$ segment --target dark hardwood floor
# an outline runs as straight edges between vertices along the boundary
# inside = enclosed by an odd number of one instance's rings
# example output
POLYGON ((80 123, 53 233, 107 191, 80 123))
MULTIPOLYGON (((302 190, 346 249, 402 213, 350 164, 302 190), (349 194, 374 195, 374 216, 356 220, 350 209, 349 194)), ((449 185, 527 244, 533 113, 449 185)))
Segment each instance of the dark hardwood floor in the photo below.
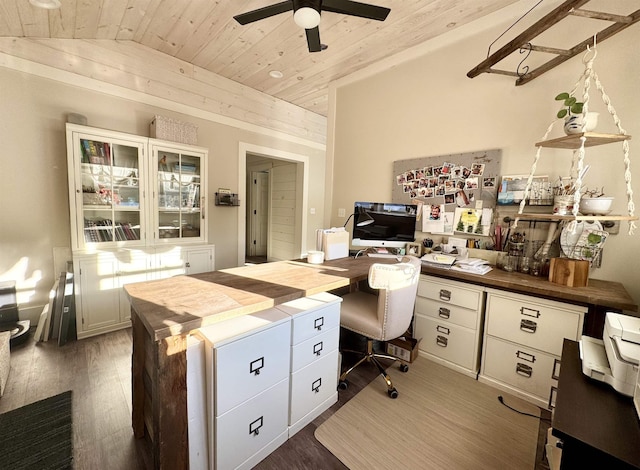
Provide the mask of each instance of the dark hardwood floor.
MULTIPOLYGON (((69 343, 59 348, 55 342, 36 343, 31 339, 11 350, 11 369, 4 396, 0 398, 0 414, 5 412, 68 390, 73 390, 73 415, 74 469, 79 470, 136 470, 145 468, 139 449, 141 442, 133 438, 131 423, 131 361, 132 343, 131 330, 127 329, 69 343)), ((349 389, 339 393, 339 401, 259 464, 256 468, 261 470, 346 469, 344 465, 314 439, 314 430, 325 420, 377 376, 377 371, 372 367, 360 367, 349 376, 349 389)), ((543 422, 541 426, 536 470, 546 469, 542 453, 547 424, 543 422)), ((344 355, 343 364, 349 364, 354 358, 344 355)))

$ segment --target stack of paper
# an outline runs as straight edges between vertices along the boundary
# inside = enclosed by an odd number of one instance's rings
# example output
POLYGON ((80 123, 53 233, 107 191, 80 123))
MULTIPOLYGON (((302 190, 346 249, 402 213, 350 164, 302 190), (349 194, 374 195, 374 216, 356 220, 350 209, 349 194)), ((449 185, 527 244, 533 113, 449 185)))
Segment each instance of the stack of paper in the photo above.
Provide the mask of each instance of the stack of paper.
POLYGON ((435 253, 428 253, 421 258, 423 265, 433 267, 444 268, 448 269, 452 267, 452 266, 456 260, 455 256, 443 254, 435 253))
POLYGON ((476 258, 465 258, 467 259, 457 260, 456 262, 452 267, 452 269, 459 271, 475 274, 480 274, 482 275, 492 270, 492 269, 487 260, 476 258))

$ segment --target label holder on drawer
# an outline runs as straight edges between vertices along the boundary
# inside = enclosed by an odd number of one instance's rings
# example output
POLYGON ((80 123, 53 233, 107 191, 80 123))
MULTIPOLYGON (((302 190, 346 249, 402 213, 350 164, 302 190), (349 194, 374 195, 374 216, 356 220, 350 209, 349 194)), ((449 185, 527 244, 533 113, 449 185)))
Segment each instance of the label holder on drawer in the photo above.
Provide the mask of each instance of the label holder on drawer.
POLYGON ((255 435, 255 436, 259 435, 259 431, 260 429, 263 425, 263 416, 262 416, 250 423, 249 428, 249 434, 251 435, 255 435))
POLYGON ((264 356, 255 360, 250 363, 250 373, 255 374, 253 375, 258 375, 260 374, 260 370, 264 367, 264 356))
POLYGON ((541 314, 539 310, 534 309, 526 307, 521 307, 520 310, 521 315, 528 316, 536 318, 539 318, 541 314), (533 313, 526 313, 528 312, 535 312, 533 313))
POLYGON ((322 385, 322 378, 320 377, 312 383, 311 388, 315 393, 319 393, 321 385, 322 385))
POLYGON ((320 341, 313 346, 313 353, 318 356, 320 356, 322 352, 323 348, 323 341, 320 341))
POLYGON ((324 317, 320 317, 314 320, 314 328, 318 330, 319 331, 321 330, 323 325, 324 325, 324 317))

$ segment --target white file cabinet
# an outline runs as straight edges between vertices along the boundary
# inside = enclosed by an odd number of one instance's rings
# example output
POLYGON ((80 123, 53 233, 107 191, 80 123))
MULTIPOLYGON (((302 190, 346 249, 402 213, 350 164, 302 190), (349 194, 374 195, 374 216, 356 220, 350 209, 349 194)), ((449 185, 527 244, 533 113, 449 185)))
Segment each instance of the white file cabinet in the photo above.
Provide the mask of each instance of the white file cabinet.
POLYGON ((280 310, 274 308, 252 314, 238 317, 200 329, 200 336, 205 339, 207 345, 205 349, 207 383, 209 462, 210 469, 251 468, 288 439, 291 317, 280 310))
POLYGON ((474 378, 478 377, 482 334, 484 303, 484 293, 483 288, 464 283, 436 278, 431 276, 421 275, 416 299, 414 336, 422 339, 419 347, 422 354, 437 362, 474 378))
POLYGON ((316 295, 298 299, 276 307, 292 317, 290 402, 289 413, 289 437, 292 436, 337 401, 338 356, 340 315, 340 306, 341 298, 327 293, 321 293, 316 295))
POLYGON ((555 401, 555 394, 562 350, 563 339, 580 340, 586 307, 491 289, 487 290, 485 338, 483 347, 482 368, 479 380, 519 396, 544 408, 552 408, 555 401))

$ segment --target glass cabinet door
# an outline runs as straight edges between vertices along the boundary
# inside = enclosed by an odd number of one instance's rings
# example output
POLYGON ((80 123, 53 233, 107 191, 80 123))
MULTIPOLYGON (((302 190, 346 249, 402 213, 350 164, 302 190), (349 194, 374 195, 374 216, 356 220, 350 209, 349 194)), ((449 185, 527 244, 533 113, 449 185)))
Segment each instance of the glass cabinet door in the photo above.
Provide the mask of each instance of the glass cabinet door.
POLYGON ((82 221, 78 221, 78 225, 83 227, 83 234, 78 236, 78 244, 131 242, 140 244, 144 222, 142 202, 143 192, 141 188, 143 144, 78 134, 76 144, 79 148, 80 163, 81 197, 80 201, 82 221))
POLYGON ((160 241, 188 240, 193 241, 204 239, 204 211, 201 205, 204 195, 202 188, 202 179, 204 159, 202 154, 183 152, 179 150, 154 148, 154 154, 157 171, 157 203, 156 224, 157 236, 160 241))

